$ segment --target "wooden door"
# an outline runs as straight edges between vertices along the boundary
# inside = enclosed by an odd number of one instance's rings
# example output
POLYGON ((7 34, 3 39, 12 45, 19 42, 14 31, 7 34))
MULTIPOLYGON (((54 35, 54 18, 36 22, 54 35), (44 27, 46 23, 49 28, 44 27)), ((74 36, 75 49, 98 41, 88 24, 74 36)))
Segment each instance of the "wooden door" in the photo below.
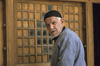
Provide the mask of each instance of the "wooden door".
POLYGON ((52 2, 48 1, 33 1, 21 0, 17 0, 16 2, 15 15, 17 15, 16 19, 15 23, 16 22, 15 26, 16 32, 16 43, 15 43, 17 47, 16 46, 17 50, 17 66, 50 66, 50 61, 52 54, 52 53, 54 46, 54 42, 52 42, 52 38, 54 37, 51 37, 47 30, 43 19, 46 12, 50 11, 51 10, 56 10, 60 12, 62 16, 65 20, 65 26, 76 32, 83 42, 83 37, 82 20, 82 4, 80 3, 61 2, 51 1, 52 2))
POLYGON ((3 66, 3 11, 2 0, 0 0, 0 66, 3 66))

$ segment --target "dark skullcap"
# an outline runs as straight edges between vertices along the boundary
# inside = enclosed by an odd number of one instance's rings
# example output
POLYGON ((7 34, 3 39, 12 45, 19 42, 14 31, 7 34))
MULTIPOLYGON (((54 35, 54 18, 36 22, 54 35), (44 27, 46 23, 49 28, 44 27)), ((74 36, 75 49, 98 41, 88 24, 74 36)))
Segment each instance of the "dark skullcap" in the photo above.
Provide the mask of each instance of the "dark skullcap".
POLYGON ((47 12, 44 17, 44 20, 49 17, 52 17, 53 16, 62 18, 61 14, 57 11, 53 10, 52 10, 48 12, 47 12))

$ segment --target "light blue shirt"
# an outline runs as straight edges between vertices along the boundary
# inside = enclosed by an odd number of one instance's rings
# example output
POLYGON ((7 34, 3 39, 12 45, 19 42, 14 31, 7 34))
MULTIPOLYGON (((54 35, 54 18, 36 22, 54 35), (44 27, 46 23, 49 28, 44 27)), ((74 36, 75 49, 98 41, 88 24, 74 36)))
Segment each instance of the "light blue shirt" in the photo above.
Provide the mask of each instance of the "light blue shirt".
POLYGON ((64 28, 66 29, 62 32, 61 33, 57 39, 55 43, 54 49, 51 61, 51 66, 86 66, 85 60, 84 57, 84 50, 83 45, 80 39, 75 32, 74 32, 67 28, 64 28))

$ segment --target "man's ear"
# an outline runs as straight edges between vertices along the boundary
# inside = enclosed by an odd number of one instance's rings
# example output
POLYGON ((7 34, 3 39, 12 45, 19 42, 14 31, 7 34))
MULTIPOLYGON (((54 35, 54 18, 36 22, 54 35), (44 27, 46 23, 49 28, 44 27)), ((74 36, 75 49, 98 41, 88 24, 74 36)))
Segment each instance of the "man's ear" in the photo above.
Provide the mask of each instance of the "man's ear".
POLYGON ((62 25, 63 24, 64 24, 65 21, 64 18, 61 18, 62 25))

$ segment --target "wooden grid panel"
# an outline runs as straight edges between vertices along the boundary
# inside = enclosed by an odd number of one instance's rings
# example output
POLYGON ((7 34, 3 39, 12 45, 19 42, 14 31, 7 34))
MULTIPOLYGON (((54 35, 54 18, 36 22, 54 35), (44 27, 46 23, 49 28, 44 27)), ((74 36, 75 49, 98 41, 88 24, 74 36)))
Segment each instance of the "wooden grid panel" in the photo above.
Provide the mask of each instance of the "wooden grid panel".
POLYGON ((79 6, 71 5, 66 5, 50 4, 46 4, 34 3, 30 3, 18 2, 17 5, 17 33, 18 39, 17 37, 18 43, 17 41, 18 49, 18 64, 29 63, 34 63, 49 62, 51 58, 52 52, 54 47, 52 46, 54 46, 54 42, 52 42, 52 38, 48 32, 46 28, 45 24, 43 20, 45 13, 51 10, 55 10, 59 11, 65 20, 65 27, 69 28, 75 32, 80 36, 80 29, 79 12, 79 6))
POLYGON ((29 63, 36 63, 45 62, 49 62, 51 58, 51 56, 53 49, 53 45, 52 38, 48 32, 46 28, 45 24, 43 20, 44 16, 47 11, 47 5, 43 4, 28 3, 18 2, 17 5, 17 33, 18 39, 17 37, 18 53, 18 64, 29 63))
POLYGON ((66 27, 71 29, 72 31, 76 32, 79 37, 80 35, 80 26, 79 13, 79 6, 74 6, 76 5, 72 6, 71 6, 66 5, 62 7, 67 8, 62 10, 65 10, 64 13, 65 25, 66 27))

